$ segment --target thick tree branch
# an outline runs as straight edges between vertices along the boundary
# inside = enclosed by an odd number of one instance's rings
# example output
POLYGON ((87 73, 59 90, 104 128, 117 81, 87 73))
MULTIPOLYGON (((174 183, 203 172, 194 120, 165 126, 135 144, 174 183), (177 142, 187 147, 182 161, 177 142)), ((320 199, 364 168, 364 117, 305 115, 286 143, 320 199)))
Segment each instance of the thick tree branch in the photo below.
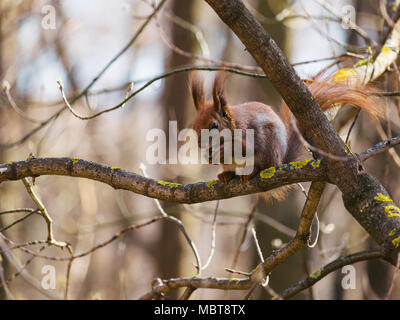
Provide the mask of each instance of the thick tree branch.
POLYGON ((147 178, 135 173, 124 170, 118 167, 112 167, 76 158, 31 158, 25 161, 13 162, 0 165, 0 183, 12 180, 19 180, 30 176, 35 177, 43 175, 59 175, 86 178, 105 183, 116 189, 125 189, 146 196, 166 201, 182 203, 195 203, 229 198, 244 195, 267 191, 281 186, 300 182, 326 180, 325 166, 321 160, 308 160, 296 162, 266 169, 248 182, 243 183, 238 179, 233 179, 229 184, 222 184, 215 180, 207 182, 200 182, 193 184, 180 184, 147 178))

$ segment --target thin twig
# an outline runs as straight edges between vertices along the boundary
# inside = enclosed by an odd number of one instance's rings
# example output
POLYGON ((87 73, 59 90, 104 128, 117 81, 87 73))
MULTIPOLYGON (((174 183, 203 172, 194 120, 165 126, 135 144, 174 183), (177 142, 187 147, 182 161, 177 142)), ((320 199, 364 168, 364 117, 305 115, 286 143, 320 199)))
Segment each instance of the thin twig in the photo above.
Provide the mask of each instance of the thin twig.
POLYGON ((177 74, 190 71, 196 70, 211 71, 215 71, 222 70, 230 72, 254 77, 265 78, 265 74, 257 74, 249 72, 237 70, 238 69, 227 67, 201 67, 203 66, 197 67, 189 66, 191 67, 186 67, 178 68, 162 74, 158 76, 153 78, 147 82, 139 88, 126 97, 123 101, 112 107, 108 108, 89 116, 83 116, 76 113, 72 107, 72 103, 69 102, 64 92, 64 89, 60 80, 58 82, 59 86, 62 96, 62 98, 68 110, 76 117, 81 120, 89 120, 97 117, 105 113, 110 112, 123 107, 127 102, 142 91, 153 83, 161 79, 177 74))
POLYGON ((17 209, 8 210, 2 211, 1 210, 0 215, 10 214, 13 213, 18 213, 22 212, 29 213, 36 211, 38 209, 28 208, 19 208, 17 209))
POLYGON ((231 267, 233 270, 236 266, 240 253, 241 246, 242 246, 245 240, 247 232, 248 232, 248 227, 250 224, 253 218, 257 206, 259 202, 259 197, 257 196, 255 201, 251 209, 246 222, 244 225, 242 235, 239 242, 238 246, 235 252, 235 254, 231 267))
POLYGON ((386 7, 387 9, 387 1, 385 0, 380 0, 379 3, 379 9, 382 16, 390 28, 393 28, 395 25, 394 21, 391 18, 388 13, 386 7))
POLYGON ((176 53, 187 58, 192 59, 199 60, 209 64, 214 64, 237 69, 245 71, 256 72, 262 72, 261 68, 257 66, 245 66, 240 64, 227 62, 213 59, 206 57, 197 55, 183 50, 178 47, 169 40, 162 27, 156 15, 155 21, 158 28, 160 36, 163 42, 172 50, 176 53))
POLYGON ((219 205, 220 201, 218 200, 217 199, 216 206, 214 212, 212 227, 211 232, 212 233, 211 244, 209 255, 207 261, 202 268, 202 270, 204 270, 208 267, 212 260, 214 254, 216 243, 216 230, 217 220, 216 220, 218 212, 219 205))
POLYGON ((393 91, 383 92, 379 92, 369 91, 368 94, 383 97, 396 97, 400 96, 400 91, 393 91))
POLYGON ((396 277, 397 279, 400 263, 400 256, 398 253, 397 257, 397 261, 396 266, 392 269, 394 269, 393 272, 392 279, 390 283, 390 286, 386 295, 384 299, 385 300, 389 300, 392 294, 392 293, 395 283, 396 277))
MULTIPOLYGON (((19 276, 20 276, 23 271, 26 270, 27 266, 37 257, 37 253, 38 254, 48 247, 47 243, 45 246, 43 246, 37 250, 35 254, 34 254, 28 259, 26 261, 17 272, 13 274, 7 279, 5 281, 2 285, 6 285, 15 279, 19 276)), ((0 287, 1 289, 1 284, 0 287)))
POLYGON ((9 299, 14 300, 16 300, 15 299, 8 286, 6 282, 6 280, 4 274, 4 270, 2 262, 2 258, 0 255, 0 287, 2 287, 6 295, 9 299))
POLYGON ((360 107, 356 112, 356 114, 350 127, 347 134, 345 142, 348 146, 350 136, 353 129, 357 121, 361 111, 360 107))
MULTIPOLYGON (((380 142, 372 147, 362 152, 359 156, 359 157, 361 161, 365 161, 372 157, 377 155, 388 150, 389 150, 400 143, 400 136, 397 136, 390 139, 380 142)), ((398 164, 400 167, 400 158, 398 164)), ((397 165, 397 161, 395 160, 395 161, 397 165)))
POLYGON ((285 299, 292 297, 302 291, 308 288, 316 283, 332 272, 346 265, 352 264, 356 262, 368 260, 377 259, 382 257, 382 253, 380 249, 373 249, 341 257, 321 268, 306 278, 300 281, 282 292, 279 296, 285 299))
POLYGON ((273 228, 277 231, 291 238, 292 238, 296 235, 296 231, 294 229, 290 228, 273 218, 267 215, 263 214, 257 213, 254 218, 258 221, 264 223, 273 228))
POLYGON ((237 270, 230 268, 225 268, 224 270, 230 273, 234 273, 246 276, 250 276, 250 273, 238 270, 237 270))
POLYGON ((34 257, 33 257, 27 261, 24 265, 21 265, 20 263, 14 255, 8 250, 7 246, 4 241, 3 238, 0 238, 0 247, 6 255, 8 259, 14 267, 18 270, 17 274, 19 275, 36 290, 45 296, 51 299, 60 299, 60 296, 56 293, 53 292, 49 290, 44 290, 41 286, 40 282, 36 279, 30 274, 25 269, 28 263, 32 261, 34 257))
POLYGON ((201 288, 205 288, 225 290, 246 290, 250 288, 252 284, 248 278, 241 279, 233 278, 220 278, 210 277, 206 278, 196 277, 189 278, 179 278, 164 280, 159 279, 159 282, 155 285, 151 291, 143 295, 139 300, 148 300, 156 298, 168 292, 169 290, 179 288, 186 287, 192 287, 196 289, 201 288))
POLYGON ((189 22, 178 16, 168 10, 164 10, 163 16, 169 19, 174 23, 182 28, 187 30, 193 33, 199 45, 204 57, 209 58, 210 54, 210 50, 206 40, 205 39, 204 35, 200 28, 194 24, 189 22))
POLYGON ((23 178, 22 181, 28 193, 34 202, 37 206, 42 215, 45 220, 47 225, 48 233, 47 241, 50 242, 54 241, 54 239, 52 227, 52 220, 48 213, 46 208, 33 189, 33 187, 29 181, 28 178, 23 178))
MULTIPOLYGON (((200 256, 196 246, 195 245, 188 234, 181 220, 173 216, 168 215, 162 207, 158 199, 154 199, 161 214, 163 218, 164 218, 178 225, 179 228, 182 232, 193 252, 196 260, 197 266, 196 264, 197 274, 199 276, 201 275, 202 267, 200 256)), ((146 171, 146 169, 143 163, 139 166, 146 178, 148 177, 146 171)))
POLYGON ((310 230, 314 216, 316 211, 326 183, 318 181, 320 182, 313 182, 310 187, 307 200, 306 200, 300 219, 295 238, 290 241, 287 245, 275 251, 266 259, 264 263, 259 264, 252 272, 251 280, 259 284, 263 283, 266 277, 271 271, 271 270, 294 254, 308 243, 310 234, 310 230))
MULTIPOLYGON (((105 241, 97 245, 86 251, 79 254, 75 254, 72 258, 75 259, 81 258, 91 254, 96 251, 106 246, 114 241, 118 239, 125 233, 130 231, 139 229, 159 221, 167 219, 162 216, 157 216, 143 223, 132 225, 125 228, 115 233, 112 237, 105 241)), ((9 239, 5 238, 4 235, 0 234, 1 238, 16 246, 8 250, 19 248, 23 251, 31 255, 35 255, 37 257, 53 261, 70 261, 71 257, 57 257, 42 255, 37 255, 31 250, 24 248, 28 245, 39 244, 36 241, 32 243, 27 244, 19 245, 15 245, 14 242, 9 239)))
POLYGON ((338 11, 332 6, 327 2, 324 0, 313 0, 316 2, 332 14, 334 15, 350 28, 354 30, 356 32, 370 45, 377 47, 378 45, 374 40, 369 37, 366 31, 365 31, 350 19, 344 19, 338 11))
POLYGON ((257 252, 259 256, 261 263, 264 263, 265 260, 264 259, 263 254, 258 241, 255 228, 253 226, 251 229, 254 241, 256 246, 257 252))
POLYGON ((28 218, 32 215, 38 212, 39 212, 39 210, 35 210, 18 219, 7 226, 4 227, 0 229, 0 232, 3 232, 7 230, 12 227, 28 218))
POLYGON ((305 147, 312 151, 317 153, 324 157, 326 157, 332 160, 339 161, 348 161, 349 157, 340 156, 336 155, 330 153, 313 146, 309 143, 307 141, 303 136, 295 123, 294 119, 290 118, 293 123, 293 125, 292 126, 294 130, 300 141, 303 145, 305 147))
POLYGON ((72 266, 72 264, 75 258, 74 257, 73 251, 71 247, 72 246, 67 246, 68 251, 70 255, 70 259, 67 266, 66 277, 66 284, 65 288, 64 299, 66 300, 68 299, 68 295, 70 283, 70 274, 72 266))
POLYGON ((32 118, 25 113, 22 109, 20 109, 11 95, 10 90, 10 85, 7 81, 3 81, 3 88, 6 95, 8 101, 13 110, 23 118, 28 121, 34 123, 42 123, 42 121, 37 119, 32 118))

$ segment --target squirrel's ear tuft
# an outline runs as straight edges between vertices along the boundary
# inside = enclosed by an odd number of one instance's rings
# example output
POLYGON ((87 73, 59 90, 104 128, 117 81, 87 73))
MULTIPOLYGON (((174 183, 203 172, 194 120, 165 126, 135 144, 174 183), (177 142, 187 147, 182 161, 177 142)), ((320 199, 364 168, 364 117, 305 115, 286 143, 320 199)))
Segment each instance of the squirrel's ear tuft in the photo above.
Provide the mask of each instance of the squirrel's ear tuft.
POLYGON ((199 76, 195 73, 191 73, 189 80, 189 86, 193 99, 196 110, 198 110, 204 106, 206 102, 204 87, 204 79, 199 76))
POLYGON ((215 78, 213 85, 213 91, 212 89, 213 95, 213 100, 216 111, 221 113, 225 112, 225 108, 227 105, 227 101, 225 95, 225 76, 224 72, 218 72, 215 78))

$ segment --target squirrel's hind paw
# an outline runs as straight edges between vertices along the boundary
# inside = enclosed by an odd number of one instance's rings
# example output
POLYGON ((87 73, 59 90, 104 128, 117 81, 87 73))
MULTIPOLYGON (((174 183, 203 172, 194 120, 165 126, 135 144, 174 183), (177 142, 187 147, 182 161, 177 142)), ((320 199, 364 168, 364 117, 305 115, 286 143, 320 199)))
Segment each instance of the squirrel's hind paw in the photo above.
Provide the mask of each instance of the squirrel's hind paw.
POLYGON ((235 174, 235 172, 229 171, 225 171, 217 175, 219 181, 222 183, 227 183, 234 178, 235 174))
POLYGON ((258 174, 260 170, 256 167, 251 174, 247 175, 239 175, 240 181, 243 182, 247 182, 251 179, 256 175, 258 174))

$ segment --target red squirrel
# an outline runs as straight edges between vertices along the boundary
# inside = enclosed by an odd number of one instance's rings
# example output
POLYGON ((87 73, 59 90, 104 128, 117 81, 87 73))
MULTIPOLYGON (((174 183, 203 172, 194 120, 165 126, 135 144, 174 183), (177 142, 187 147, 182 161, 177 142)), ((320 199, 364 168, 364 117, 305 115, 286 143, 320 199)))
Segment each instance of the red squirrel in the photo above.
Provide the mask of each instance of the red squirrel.
MULTIPOLYGON (((195 75, 190 78, 189 84, 197 114, 192 127, 196 132, 200 143, 201 129, 215 129, 219 130, 228 129, 232 131, 236 129, 254 129, 254 168, 250 175, 238 176, 243 180, 247 180, 263 169, 294 161, 298 155, 301 142, 298 136, 299 132, 295 127, 296 122, 286 103, 282 101, 280 115, 274 112, 271 107, 259 102, 248 102, 236 105, 229 105, 226 98, 224 85, 225 76, 220 71, 215 78, 212 88, 212 101, 206 99, 203 80, 195 75)), ((353 85, 330 81, 330 79, 316 79, 308 84, 309 90, 324 112, 336 104, 356 106, 366 110, 370 114, 376 118, 380 113, 376 98, 366 93, 371 88, 363 85, 353 85)), ((229 182, 235 175, 235 162, 233 158, 233 164, 222 164, 223 172, 218 175, 218 180, 223 183, 229 182)), ((241 144, 245 145, 244 138, 241 144)), ((221 149, 225 146, 221 143, 221 149)))

